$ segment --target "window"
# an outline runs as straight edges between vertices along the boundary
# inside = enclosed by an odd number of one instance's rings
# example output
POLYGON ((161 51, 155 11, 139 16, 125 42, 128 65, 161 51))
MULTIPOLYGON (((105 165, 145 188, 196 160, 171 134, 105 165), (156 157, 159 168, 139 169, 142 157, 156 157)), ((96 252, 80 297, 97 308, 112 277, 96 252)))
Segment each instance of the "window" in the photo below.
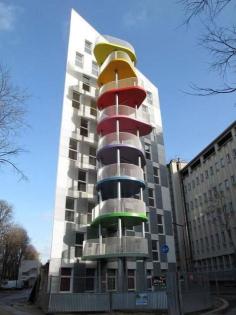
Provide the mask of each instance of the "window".
POLYGON ((87 40, 85 40, 85 44, 84 51, 87 53, 92 54, 92 43, 87 40))
POLYGON ((86 181, 87 175, 86 171, 80 170, 78 170, 78 191, 81 191, 86 192, 86 181))
POLYGON ((72 138, 70 138, 69 145, 69 158, 75 160, 77 160, 77 144, 78 144, 77 140, 76 140, 72 138))
POLYGON ((83 82, 82 87, 84 91, 90 92, 90 77, 89 77, 85 75, 83 75, 83 82))
POLYGON ((145 143, 144 146, 145 151, 145 155, 146 159, 152 160, 151 159, 151 145, 147 143, 145 143))
POLYGON ((76 91, 73 91, 72 96, 72 107, 79 110, 80 108, 80 98, 81 94, 76 91))
POLYGON ((158 241, 154 240, 150 241, 152 242, 152 255, 153 261, 157 261, 159 260, 158 249, 158 241))
POLYGON ((219 167, 218 162, 215 162, 215 167, 217 173, 219 171, 219 167))
POLYGON ((91 202, 88 202, 87 218, 87 224, 90 224, 92 221, 92 211, 95 206, 95 204, 91 202))
POLYGON ((117 280, 116 282, 117 277, 116 273, 116 269, 108 269, 107 272, 107 290, 110 291, 115 291, 117 289, 116 286, 117 280))
POLYGON ((66 200, 66 204, 65 205, 66 209, 74 210, 75 208, 75 198, 69 197, 67 195, 66 200))
POLYGON ((204 202, 207 203, 208 202, 207 193, 204 193, 204 202))
POLYGON ((96 62, 92 61, 92 74, 96 76, 98 76, 98 66, 96 62))
POLYGON ((148 188, 148 203, 150 207, 154 207, 155 203, 154 202, 154 192, 152 188, 148 188))
POLYGON ((196 177, 196 184, 199 185, 199 177, 196 177))
POLYGON ((74 211, 68 210, 66 210, 65 213, 65 221, 74 222, 74 211))
POLYGON ((149 232, 149 214, 150 213, 146 212, 147 221, 145 223, 145 232, 149 232))
POLYGON ((231 158, 229 153, 227 153, 226 156, 227 163, 231 163, 231 158))
POLYGON ((96 148, 94 147, 89 147, 89 164, 92 165, 96 166, 96 148))
POLYGON ((201 180, 201 182, 204 182, 204 174, 202 173, 200 174, 201 180))
POLYGON ((158 234, 163 234, 164 231, 163 226, 163 216, 159 214, 157 214, 157 220, 158 230, 158 234))
POLYGON ((127 273, 128 287, 128 291, 134 291, 136 287, 136 279, 135 275, 136 271, 132 269, 128 269, 127 273))
POLYGON ((236 158, 236 150, 235 147, 232 151, 234 159, 236 158))
POLYGON ((191 191, 191 185, 192 184, 188 183, 188 191, 191 191))
POLYGON ((231 177, 231 184, 234 185, 236 184, 235 176, 233 174, 231 177))
POLYGON ((211 167, 210 165, 210 175, 213 175, 214 174, 213 169, 212 165, 211 167))
POLYGON ((195 186, 195 180, 192 180, 192 187, 194 190, 195 186))
POLYGON ((159 184, 159 168, 157 167, 153 167, 153 175, 155 184, 159 184))
POLYGON ((224 182, 225 184, 225 189, 228 190, 229 188, 229 182, 227 178, 224 182))
POLYGON ((83 64, 84 56, 78 52, 76 52, 75 63, 75 65, 81 68, 83 68, 83 64))
POLYGON ((146 278, 147 282, 146 280, 147 284, 147 290, 152 290, 152 271, 151 269, 147 269, 146 272, 146 278))
POLYGON ((88 137, 88 127, 89 123, 88 120, 87 120, 83 118, 81 118, 80 123, 80 135, 83 136, 88 137))
POLYGON ((75 257, 81 257, 82 255, 83 248, 84 234, 82 233, 78 233, 77 231, 75 241, 75 257))
POLYGON ((71 268, 67 268, 63 267, 65 268, 61 268, 60 285, 60 291, 70 291, 70 284, 71 280, 72 270, 71 268))
POLYGON ((222 169, 225 165, 224 164, 224 160, 225 159, 221 158, 220 162, 221 164, 222 169))
POLYGON ((86 276, 85 289, 87 292, 91 292, 94 291, 95 277, 95 269, 89 268, 87 268, 86 271, 86 276))
POLYGON ((152 93, 148 91, 147 92, 147 102, 150 104, 152 104, 153 100, 152 93))
POLYGON ((205 173, 205 179, 209 178, 208 177, 208 170, 206 170, 205 173))
POLYGON ((96 118, 97 114, 96 101, 92 99, 91 101, 90 108, 90 115, 95 116, 96 118))

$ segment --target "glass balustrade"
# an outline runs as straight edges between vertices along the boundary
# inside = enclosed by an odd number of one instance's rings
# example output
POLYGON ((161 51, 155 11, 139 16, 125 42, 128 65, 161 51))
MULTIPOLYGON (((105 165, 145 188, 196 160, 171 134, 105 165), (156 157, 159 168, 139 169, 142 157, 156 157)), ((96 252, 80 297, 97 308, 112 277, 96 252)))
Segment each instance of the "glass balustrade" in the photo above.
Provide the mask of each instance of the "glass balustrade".
POLYGON ((118 89, 132 87, 138 86, 144 88, 143 83, 143 82, 141 79, 134 77, 130 78, 128 78, 116 81, 112 81, 103 85, 100 89, 99 92, 99 96, 106 92, 111 90, 114 89, 118 89))
POLYGON ((121 237, 123 238, 113 237, 109 237, 100 239, 91 239, 83 242, 83 257, 84 259, 88 258, 92 259, 93 258, 95 259, 101 257, 112 257, 110 256, 119 257, 125 256, 134 257, 139 257, 148 256, 148 240, 144 238, 138 237, 126 236, 121 237))
POLYGON ((120 199, 109 199, 105 201, 100 202, 92 211, 92 221, 93 221, 100 216, 103 216, 109 214, 116 213, 120 213, 124 212, 128 214, 137 214, 137 215, 146 213, 146 207, 145 203, 141 200, 132 198, 122 198, 120 199))
POLYGON ((102 149, 103 147, 108 146, 118 145, 120 144, 134 147, 136 148, 143 153, 144 153, 143 147, 139 137, 136 136, 136 135, 126 132, 120 132, 117 136, 117 133, 115 132, 106 135, 99 139, 98 146, 98 151, 102 149))
POLYGON ((148 112, 144 112, 135 108, 124 105, 119 105, 118 107, 115 105, 114 105, 107 107, 99 112, 98 119, 98 125, 103 119, 107 118, 111 118, 118 115, 125 116, 130 117, 128 118, 133 118, 137 120, 142 121, 145 123, 150 124, 150 116, 148 112))
POLYGON ((116 61, 120 59, 124 60, 132 66, 130 67, 133 67, 133 63, 128 53, 127 53, 123 51, 115 51, 111 53, 110 53, 105 60, 100 68, 100 73, 99 71, 100 75, 108 65, 109 64, 113 61, 115 62, 116 61))
POLYGON ((99 169, 97 173, 97 180, 98 182, 104 180, 104 179, 108 179, 112 177, 131 177, 136 179, 140 181, 144 181, 144 177, 142 168, 136 165, 132 164, 125 163, 122 163, 118 164, 113 164, 107 165, 99 169))

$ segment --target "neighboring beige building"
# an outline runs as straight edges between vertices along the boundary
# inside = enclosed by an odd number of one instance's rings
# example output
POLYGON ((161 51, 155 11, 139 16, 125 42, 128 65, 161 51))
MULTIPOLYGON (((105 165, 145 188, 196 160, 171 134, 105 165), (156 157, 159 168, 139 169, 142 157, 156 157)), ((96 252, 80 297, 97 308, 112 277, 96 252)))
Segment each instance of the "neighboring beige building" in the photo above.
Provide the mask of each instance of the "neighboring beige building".
POLYGON ((187 164, 174 159, 168 164, 171 193, 174 222, 177 239, 177 256, 180 269, 185 269, 187 263, 188 270, 192 269, 205 272, 220 271, 222 276, 222 271, 231 270, 235 270, 236 266, 235 262, 236 244, 236 120, 212 142, 193 159, 187 164))
POLYGON ((29 287, 33 287, 34 284, 39 274, 40 266, 41 265, 39 261, 37 260, 22 260, 19 270, 19 273, 18 280, 24 284, 24 286, 29 287))

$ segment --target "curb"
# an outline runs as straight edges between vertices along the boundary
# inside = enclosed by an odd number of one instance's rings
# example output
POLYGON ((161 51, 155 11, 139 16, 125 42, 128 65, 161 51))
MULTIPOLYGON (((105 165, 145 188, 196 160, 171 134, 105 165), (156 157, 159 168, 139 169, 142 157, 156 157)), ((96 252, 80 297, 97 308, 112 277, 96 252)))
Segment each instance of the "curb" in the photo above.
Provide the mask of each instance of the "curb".
POLYGON ((202 315, 206 315, 217 314, 217 312, 227 309, 229 306, 229 302, 226 300, 222 298, 218 298, 216 299, 222 303, 222 305, 221 306, 213 310, 209 311, 205 313, 200 314, 202 315))

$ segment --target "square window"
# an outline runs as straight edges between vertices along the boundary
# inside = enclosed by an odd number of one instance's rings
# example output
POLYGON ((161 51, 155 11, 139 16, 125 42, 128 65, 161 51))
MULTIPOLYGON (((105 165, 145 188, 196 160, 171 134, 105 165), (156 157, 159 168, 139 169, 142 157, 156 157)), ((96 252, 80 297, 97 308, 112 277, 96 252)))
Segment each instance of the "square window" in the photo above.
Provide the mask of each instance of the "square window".
POLYGON ((96 62, 92 61, 92 74, 96 76, 98 76, 98 66, 96 62))
POLYGON ((61 277, 60 282, 60 291, 70 291, 70 277, 61 277))
POLYGON ((74 211, 72 211, 66 210, 65 213, 65 221, 74 222, 74 211))
POLYGON ((76 52, 75 63, 75 65, 81 68, 83 68, 83 62, 84 58, 83 55, 78 52, 76 52))
POLYGON ((152 160, 151 159, 151 145, 147 143, 145 143, 144 147, 145 151, 145 155, 146 159, 152 160))
POLYGON ((78 191, 86 192, 86 185, 87 175, 86 171, 80 170, 78 172, 78 191))
POLYGON ((66 197, 66 207, 65 205, 66 209, 69 209, 74 210, 75 206, 75 198, 70 197, 66 197))
POLYGON ((92 54, 92 43, 87 40, 85 40, 85 46, 84 51, 89 54, 92 54))
POLYGON ((147 102, 150 104, 152 104, 153 100, 152 93, 149 91, 147 91, 147 102))
POLYGON ((80 125, 80 135, 87 137, 88 137, 88 120, 87 120, 83 118, 81 118, 80 125))

